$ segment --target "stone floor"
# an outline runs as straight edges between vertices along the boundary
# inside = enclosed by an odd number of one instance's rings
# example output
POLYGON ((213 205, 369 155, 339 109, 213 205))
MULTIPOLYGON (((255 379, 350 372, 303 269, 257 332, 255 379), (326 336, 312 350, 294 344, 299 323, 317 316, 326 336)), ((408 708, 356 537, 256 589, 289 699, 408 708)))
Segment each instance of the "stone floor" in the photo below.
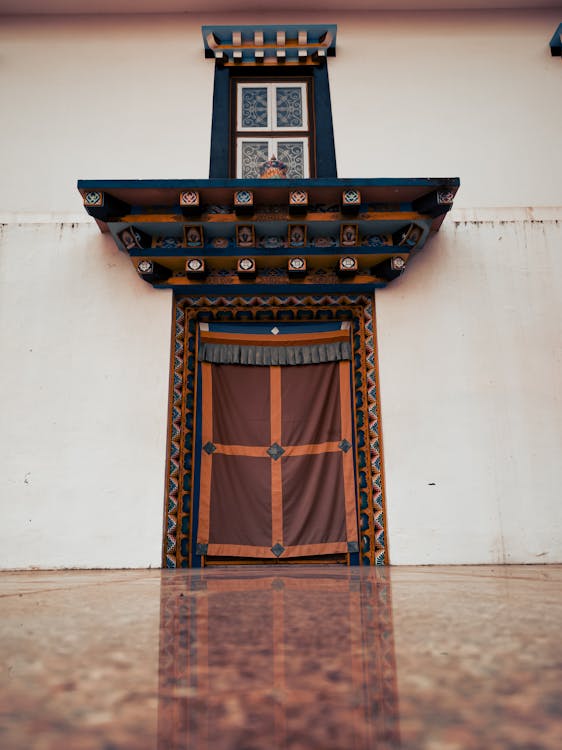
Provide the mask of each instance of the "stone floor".
POLYGON ((195 571, 117 571, 17 572, 0 574, 0 747, 4 750, 116 750, 120 748, 154 748, 160 750, 386 750, 393 748, 439 750, 562 749, 562 566, 444 567, 368 569, 282 565, 268 567, 236 567, 195 571))

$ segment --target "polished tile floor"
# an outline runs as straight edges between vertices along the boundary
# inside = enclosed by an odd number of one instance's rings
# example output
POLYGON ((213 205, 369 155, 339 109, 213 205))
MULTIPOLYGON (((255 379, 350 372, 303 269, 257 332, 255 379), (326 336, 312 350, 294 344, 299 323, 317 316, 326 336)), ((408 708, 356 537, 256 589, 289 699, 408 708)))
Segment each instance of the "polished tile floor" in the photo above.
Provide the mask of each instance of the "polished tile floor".
POLYGON ((562 566, 455 567, 359 569, 331 566, 280 566, 236 567, 198 571, 124 571, 20 572, 0 574, 0 749, 5 750, 115 750, 123 748, 166 750, 384 750, 395 748, 433 750, 562 749, 562 566))

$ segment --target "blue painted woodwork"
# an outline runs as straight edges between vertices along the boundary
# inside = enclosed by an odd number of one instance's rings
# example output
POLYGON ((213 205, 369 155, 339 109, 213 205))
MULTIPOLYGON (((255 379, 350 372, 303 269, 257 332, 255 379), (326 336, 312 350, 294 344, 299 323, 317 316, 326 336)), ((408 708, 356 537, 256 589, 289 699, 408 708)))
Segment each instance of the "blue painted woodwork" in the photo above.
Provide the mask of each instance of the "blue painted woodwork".
MULTIPOLYGON (((328 71, 326 65, 300 65, 296 67, 276 66, 261 66, 255 63, 255 50, 254 35, 257 30, 263 34, 263 47, 271 47, 272 55, 278 49, 277 34, 281 30, 285 35, 286 41, 284 46, 288 59, 294 58, 298 60, 298 49, 304 49, 297 43, 299 32, 306 32, 309 45, 320 45, 323 37, 329 35, 330 41, 326 50, 326 54, 335 54, 337 25, 293 26, 265 26, 260 28, 253 26, 203 26, 202 30, 206 53, 214 58, 214 53, 209 46, 209 39, 220 40, 222 48, 230 50, 233 32, 240 32, 242 45, 231 48, 242 51, 242 61, 249 61, 255 64, 241 68, 237 66, 227 68, 217 63, 215 67, 210 169, 209 173, 211 178, 229 177, 232 166, 229 156, 231 139, 230 120, 232 88, 229 84, 230 78, 240 75, 271 79, 276 77, 297 76, 303 78, 313 76, 314 141, 315 152, 312 167, 318 177, 337 177, 328 71)), ((309 46, 303 48, 309 51, 309 46)))
MULTIPOLYGON (((210 166, 209 174, 212 179, 229 178, 231 168, 230 147, 231 149, 230 115, 231 109, 230 98, 233 93, 231 83, 232 79, 240 76, 259 79, 275 80, 276 77, 305 79, 312 77, 313 83, 313 130, 315 149, 313 164, 317 178, 337 178, 337 173, 328 71, 326 66, 302 66, 282 69, 254 66, 242 69, 235 67, 228 68, 215 65, 210 166)), ((245 179, 240 182, 246 185, 253 181, 245 179)), ((300 182, 292 179, 291 184, 300 182)), ((300 180, 302 184, 310 180, 300 180)))
POLYGON ((215 66, 213 100, 210 164, 209 174, 210 178, 227 178, 229 174, 230 130, 229 110, 230 74, 229 69, 215 66))
POLYGON ((337 172, 330 92, 327 66, 313 68, 314 94, 313 102, 315 117, 316 178, 337 178, 337 172))
POLYGON ((214 58, 217 51, 227 54, 231 54, 236 50, 241 53, 238 59, 240 63, 255 63, 256 59, 255 50, 263 50, 265 56, 275 59, 277 50, 283 49, 287 61, 295 62, 299 61, 298 50, 306 50, 308 56, 312 55, 319 49, 324 49, 327 56, 333 57, 336 53, 336 44, 337 26, 333 24, 317 24, 287 25, 234 25, 230 26, 222 25, 202 25, 202 33, 206 58, 214 58), (306 32, 307 40, 305 44, 298 44, 298 38, 299 32, 306 32), (233 44, 233 33, 239 33, 241 37, 241 45, 233 44), (263 44, 255 42, 255 32, 261 32, 263 36, 263 44), (285 44, 280 44, 277 40, 278 31, 285 34, 285 44))
POLYGON ((551 56, 562 56, 562 22, 558 27, 550 42, 551 56))
MULTIPOLYGON (((176 192, 180 190, 202 190, 206 188, 228 188, 234 190, 260 188, 278 188, 284 190, 328 187, 341 189, 361 187, 382 188, 421 188, 427 191, 434 189, 459 189, 460 178, 324 178, 298 180, 260 179, 249 180, 224 178, 217 179, 112 179, 78 180, 77 186, 80 191, 93 191, 98 190, 110 192, 114 190, 131 189, 137 191, 159 189, 173 191, 177 202, 176 192)), ((175 205, 171 202, 155 203, 153 199, 149 205, 175 205)), ((391 200, 392 194, 387 195, 388 202, 397 203, 397 199, 391 200)), ((401 190, 397 190, 395 194, 399 196, 401 190)))
POLYGON ((358 179, 320 178, 306 180, 273 179, 257 180, 208 179, 204 180, 81 180, 79 184, 86 210, 97 219, 103 231, 110 231, 119 249, 128 253, 136 269, 140 261, 150 261, 155 269, 151 274, 138 269, 145 280, 159 288, 170 288, 180 293, 254 294, 259 293, 322 293, 371 291, 398 277, 412 251, 421 249, 432 232, 437 231, 453 201, 459 182, 457 178, 400 179, 396 178, 358 179), (231 283, 238 259, 244 256, 256 258, 259 276, 257 282, 231 283), (333 276, 339 260, 345 254, 357 260, 357 278, 344 280, 333 276), (286 279, 288 259, 297 255, 307 259, 307 280, 286 279), (205 262, 208 277, 199 281, 186 278, 186 260, 191 257, 201 257, 205 262), (308 203, 296 218, 291 212, 289 196, 300 190, 306 191, 308 203), (303 246, 290 245, 289 238, 294 226, 302 226, 303 246), (348 192, 361 197, 351 217, 345 204, 348 192), (246 198, 247 216, 237 213, 236 199, 246 198), (247 226, 251 242, 240 242, 240 230, 247 226), (200 238, 197 243, 189 243, 188 228, 200 238), (194 201, 190 215, 186 216, 183 202, 194 201), (269 282, 267 268, 274 269, 278 277, 269 282), (329 273, 330 281, 318 277, 319 273, 329 273), (399 267, 391 259, 401 258, 399 267))
POLYGON ((310 333, 340 330, 342 321, 326 322, 313 321, 311 322, 286 322, 278 320, 274 322, 258 322, 254 321, 248 322, 221 322, 213 321, 208 323, 210 331, 221 332, 244 333, 269 333, 274 325, 278 329, 280 334, 295 333, 310 333))

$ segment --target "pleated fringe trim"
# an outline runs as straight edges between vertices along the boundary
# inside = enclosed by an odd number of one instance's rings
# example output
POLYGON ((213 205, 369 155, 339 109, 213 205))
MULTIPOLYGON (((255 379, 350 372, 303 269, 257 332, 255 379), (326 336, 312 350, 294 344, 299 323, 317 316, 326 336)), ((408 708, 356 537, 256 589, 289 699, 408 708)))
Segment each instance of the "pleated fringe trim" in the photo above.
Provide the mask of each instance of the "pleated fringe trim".
POLYGON ((205 343, 201 343, 199 347, 199 360, 216 364, 232 364, 266 366, 277 365, 305 365, 347 360, 351 360, 351 347, 349 341, 341 341, 330 343, 323 343, 289 346, 269 346, 205 343))

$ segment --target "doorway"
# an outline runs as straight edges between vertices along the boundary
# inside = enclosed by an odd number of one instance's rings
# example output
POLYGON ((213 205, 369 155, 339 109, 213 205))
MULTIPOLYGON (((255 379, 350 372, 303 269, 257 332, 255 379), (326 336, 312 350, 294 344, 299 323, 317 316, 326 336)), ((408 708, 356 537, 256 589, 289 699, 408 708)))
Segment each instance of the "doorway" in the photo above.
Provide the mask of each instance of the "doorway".
POLYGON ((341 562, 349 564, 384 564, 387 560, 380 434, 375 361, 374 300, 365 295, 292 297, 175 298, 169 432, 168 474, 163 563, 165 567, 197 567, 216 563, 341 562), (303 356, 314 356, 315 336, 347 338, 348 356, 330 361, 302 361, 298 365, 280 362, 217 361, 216 353, 226 342, 208 340, 218 335, 238 337, 237 347, 253 347, 255 357, 262 357, 264 349, 253 339, 241 344, 239 336, 267 338, 279 352, 283 336, 297 337, 303 356), (215 435, 214 412, 220 417, 215 435))

